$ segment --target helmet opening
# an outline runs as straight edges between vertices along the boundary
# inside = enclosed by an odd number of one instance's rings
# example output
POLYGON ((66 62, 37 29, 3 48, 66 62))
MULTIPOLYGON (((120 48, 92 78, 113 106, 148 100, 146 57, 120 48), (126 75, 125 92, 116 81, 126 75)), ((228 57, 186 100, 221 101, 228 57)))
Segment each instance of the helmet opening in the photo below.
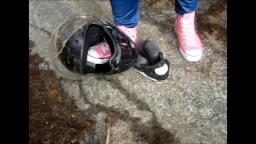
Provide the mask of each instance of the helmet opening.
POLYGON ((108 22, 104 21, 92 16, 76 16, 59 25, 54 32, 51 38, 51 44, 53 49, 51 49, 51 55, 53 59, 54 63, 56 67, 62 74, 67 75, 73 77, 78 77, 82 76, 81 74, 93 73, 98 74, 111 74, 123 72, 133 66, 135 60, 137 56, 134 43, 125 34, 120 31, 112 24, 108 22), (101 44, 103 45, 107 45, 106 49, 102 49, 100 48, 101 44), (104 51, 102 56, 102 51, 97 51, 100 46, 99 49, 104 51), (106 54, 105 50, 108 52, 106 54))
POLYGON ((75 33, 72 36, 67 42, 65 45, 65 47, 62 52, 59 56, 61 61, 69 70, 77 72, 90 73, 106 73, 110 71, 111 69, 109 62, 102 64, 98 64, 90 62, 87 61, 87 58, 82 59, 83 56, 88 55, 88 52, 92 46, 96 45, 96 44, 104 41, 105 40, 109 46, 111 53, 113 54, 115 50, 114 49, 114 45, 109 35, 105 33, 102 26, 97 24, 89 24, 84 26, 75 33), (84 67, 81 65, 84 64, 84 67))

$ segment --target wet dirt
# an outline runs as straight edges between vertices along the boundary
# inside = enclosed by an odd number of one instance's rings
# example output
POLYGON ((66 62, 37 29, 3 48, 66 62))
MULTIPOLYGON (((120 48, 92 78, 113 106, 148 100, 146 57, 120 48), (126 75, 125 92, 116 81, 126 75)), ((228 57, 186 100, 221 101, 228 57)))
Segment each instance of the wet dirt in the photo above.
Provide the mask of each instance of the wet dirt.
MULTIPOLYGON (((84 97, 86 102, 92 107, 88 109, 87 108, 86 113, 82 113, 64 93, 59 86, 59 80, 57 79, 52 71, 40 71, 39 66, 43 61, 36 55, 34 56, 30 56, 30 92, 29 99, 30 97, 29 122, 30 127, 29 130, 29 143, 32 144, 39 143, 48 144, 71 143, 76 144, 87 139, 88 144, 99 143, 101 142, 95 136, 95 126, 96 122, 95 117, 99 112, 103 112, 107 114, 107 117, 104 124, 107 125, 107 119, 111 120, 111 126, 112 128, 119 119, 129 123, 131 127, 132 136, 136 142, 140 143, 140 142, 152 144, 180 144, 179 140, 175 138, 175 135, 164 129, 158 121, 155 115, 146 104, 138 100, 135 101, 141 109, 151 111, 153 115, 152 121, 146 124, 140 123, 138 118, 133 117, 127 112, 122 113, 113 108, 109 108, 99 105, 91 103, 88 101, 86 94, 83 93, 81 83, 79 85, 80 92, 84 97), (87 138, 84 138, 86 134, 87 138)), ((97 78, 113 82, 113 87, 121 89, 128 99, 134 95, 121 87, 120 88, 120 83, 101 77, 97 78)))
POLYGON ((78 144, 81 139, 84 139, 86 133, 90 133, 93 132, 93 127, 96 122, 92 119, 87 117, 80 111, 77 108, 69 98, 62 93, 59 82, 55 75, 53 71, 48 70, 44 71, 39 71, 39 65, 43 60, 36 55, 32 56, 29 56, 29 143, 32 144, 38 143, 47 144, 54 144, 69 143, 78 144))

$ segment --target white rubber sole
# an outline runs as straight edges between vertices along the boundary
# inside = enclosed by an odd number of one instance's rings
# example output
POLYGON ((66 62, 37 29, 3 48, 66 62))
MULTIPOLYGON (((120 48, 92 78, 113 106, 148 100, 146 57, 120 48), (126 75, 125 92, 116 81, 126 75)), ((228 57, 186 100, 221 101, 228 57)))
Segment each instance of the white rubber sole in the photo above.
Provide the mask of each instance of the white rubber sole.
POLYGON ((144 73, 138 70, 135 70, 139 72, 137 73, 139 73, 145 77, 153 81, 154 82, 156 82, 158 84, 162 84, 168 82, 168 80, 162 80, 160 81, 152 78, 148 76, 144 73))
POLYGON ((159 81, 148 76, 144 73, 138 70, 137 69, 138 72, 147 78, 155 82, 157 82, 159 81))
POLYGON ((176 29, 176 25, 177 21, 176 20, 174 30, 176 35, 179 47, 179 50, 181 54, 184 59, 190 62, 199 62, 197 61, 201 60, 203 54, 203 50, 201 53, 201 54, 194 56, 189 55, 184 52, 180 46, 180 43, 178 39, 178 33, 176 29))
POLYGON ((201 54, 194 56, 189 55, 185 53, 182 49, 183 48, 179 48, 179 50, 184 59, 185 59, 190 62, 196 62, 200 60, 201 60, 203 53, 203 51, 201 54))
POLYGON ((96 58, 92 56, 91 57, 88 53, 87 57, 87 61, 95 64, 104 64, 108 62, 110 60, 108 59, 104 59, 96 58))

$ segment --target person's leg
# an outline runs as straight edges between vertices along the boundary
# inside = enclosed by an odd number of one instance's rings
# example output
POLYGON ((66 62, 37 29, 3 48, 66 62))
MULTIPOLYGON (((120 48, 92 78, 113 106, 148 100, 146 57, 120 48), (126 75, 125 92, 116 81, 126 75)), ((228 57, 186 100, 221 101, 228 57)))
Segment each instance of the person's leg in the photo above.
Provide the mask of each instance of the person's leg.
POLYGON ((201 59, 203 52, 203 46, 202 42, 197 33, 195 26, 195 11, 197 11, 201 2, 198 0, 176 0, 175 7, 176 5, 175 10, 178 16, 177 17, 176 23, 175 25, 175 29, 178 35, 178 39, 180 44, 180 51, 182 55, 186 60, 191 61, 197 61, 201 59))
POLYGON ((140 18, 139 0, 110 0, 112 8, 112 10, 114 21, 118 28, 122 31, 127 35, 137 44, 139 43, 138 32, 138 25, 140 18))
POLYGON ((139 0, 110 0, 112 8, 113 18, 114 16, 114 21, 116 25, 121 25, 125 26, 129 28, 133 28, 133 27, 137 26, 140 19, 140 13, 139 4, 139 0))
POLYGON ((200 3, 200 1, 198 0, 176 0, 175 3, 175 10, 177 14, 182 15, 197 11, 199 7, 200 3))
POLYGON ((119 29, 127 35, 135 42, 137 49, 139 53, 137 57, 136 61, 134 65, 143 75, 155 81, 159 80, 163 80, 167 78, 169 73, 170 66, 168 61, 159 55, 160 51, 151 41, 146 43, 146 41, 141 42, 138 36, 138 25, 140 18, 139 0, 110 0, 111 2, 112 7, 112 11, 115 23, 119 29), (143 56, 142 56, 140 52, 148 52, 147 58, 143 56), (141 64, 142 65, 149 65, 152 64, 152 68, 146 67, 148 68, 142 68, 141 64))

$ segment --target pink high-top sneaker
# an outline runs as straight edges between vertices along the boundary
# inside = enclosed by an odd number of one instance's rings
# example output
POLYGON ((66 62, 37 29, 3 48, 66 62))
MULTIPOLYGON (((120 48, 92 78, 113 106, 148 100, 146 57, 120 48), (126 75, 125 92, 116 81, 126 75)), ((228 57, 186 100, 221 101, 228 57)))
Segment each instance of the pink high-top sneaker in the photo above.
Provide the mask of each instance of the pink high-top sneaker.
POLYGON ((187 60, 191 62, 195 62, 200 60, 203 54, 203 45, 201 39, 200 39, 198 34, 195 29, 195 12, 191 12, 193 13, 190 13, 182 15, 178 15, 177 20, 176 18, 175 30, 178 36, 178 40, 180 44, 180 51, 182 56, 187 60))
POLYGON ((117 28, 128 36, 135 44, 139 44, 140 42, 140 40, 138 36, 138 26, 132 27, 134 28, 129 28, 125 26, 117 26, 117 28))
POLYGON ((111 58, 112 54, 109 46, 107 42, 106 41, 102 41, 104 42, 101 42, 91 47, 88 52, 87 61, 91 62, 95 64, 103 64, 107 62, 111 58))
MULTIPOLYGON (((111 56, 111 51, 107 43, 106 42, 102 42, 90 48, 90 50, 88 52, 88 57, 89 61, 90 61, 97 64, 102 64, 107 62, 111 56)), ((117 26, 118 29, 124 33, 136 44, 140 44, 140 40, 138 36, 138 28, 137 26, 133 28, 129 28, 125 26, 117 26)))

